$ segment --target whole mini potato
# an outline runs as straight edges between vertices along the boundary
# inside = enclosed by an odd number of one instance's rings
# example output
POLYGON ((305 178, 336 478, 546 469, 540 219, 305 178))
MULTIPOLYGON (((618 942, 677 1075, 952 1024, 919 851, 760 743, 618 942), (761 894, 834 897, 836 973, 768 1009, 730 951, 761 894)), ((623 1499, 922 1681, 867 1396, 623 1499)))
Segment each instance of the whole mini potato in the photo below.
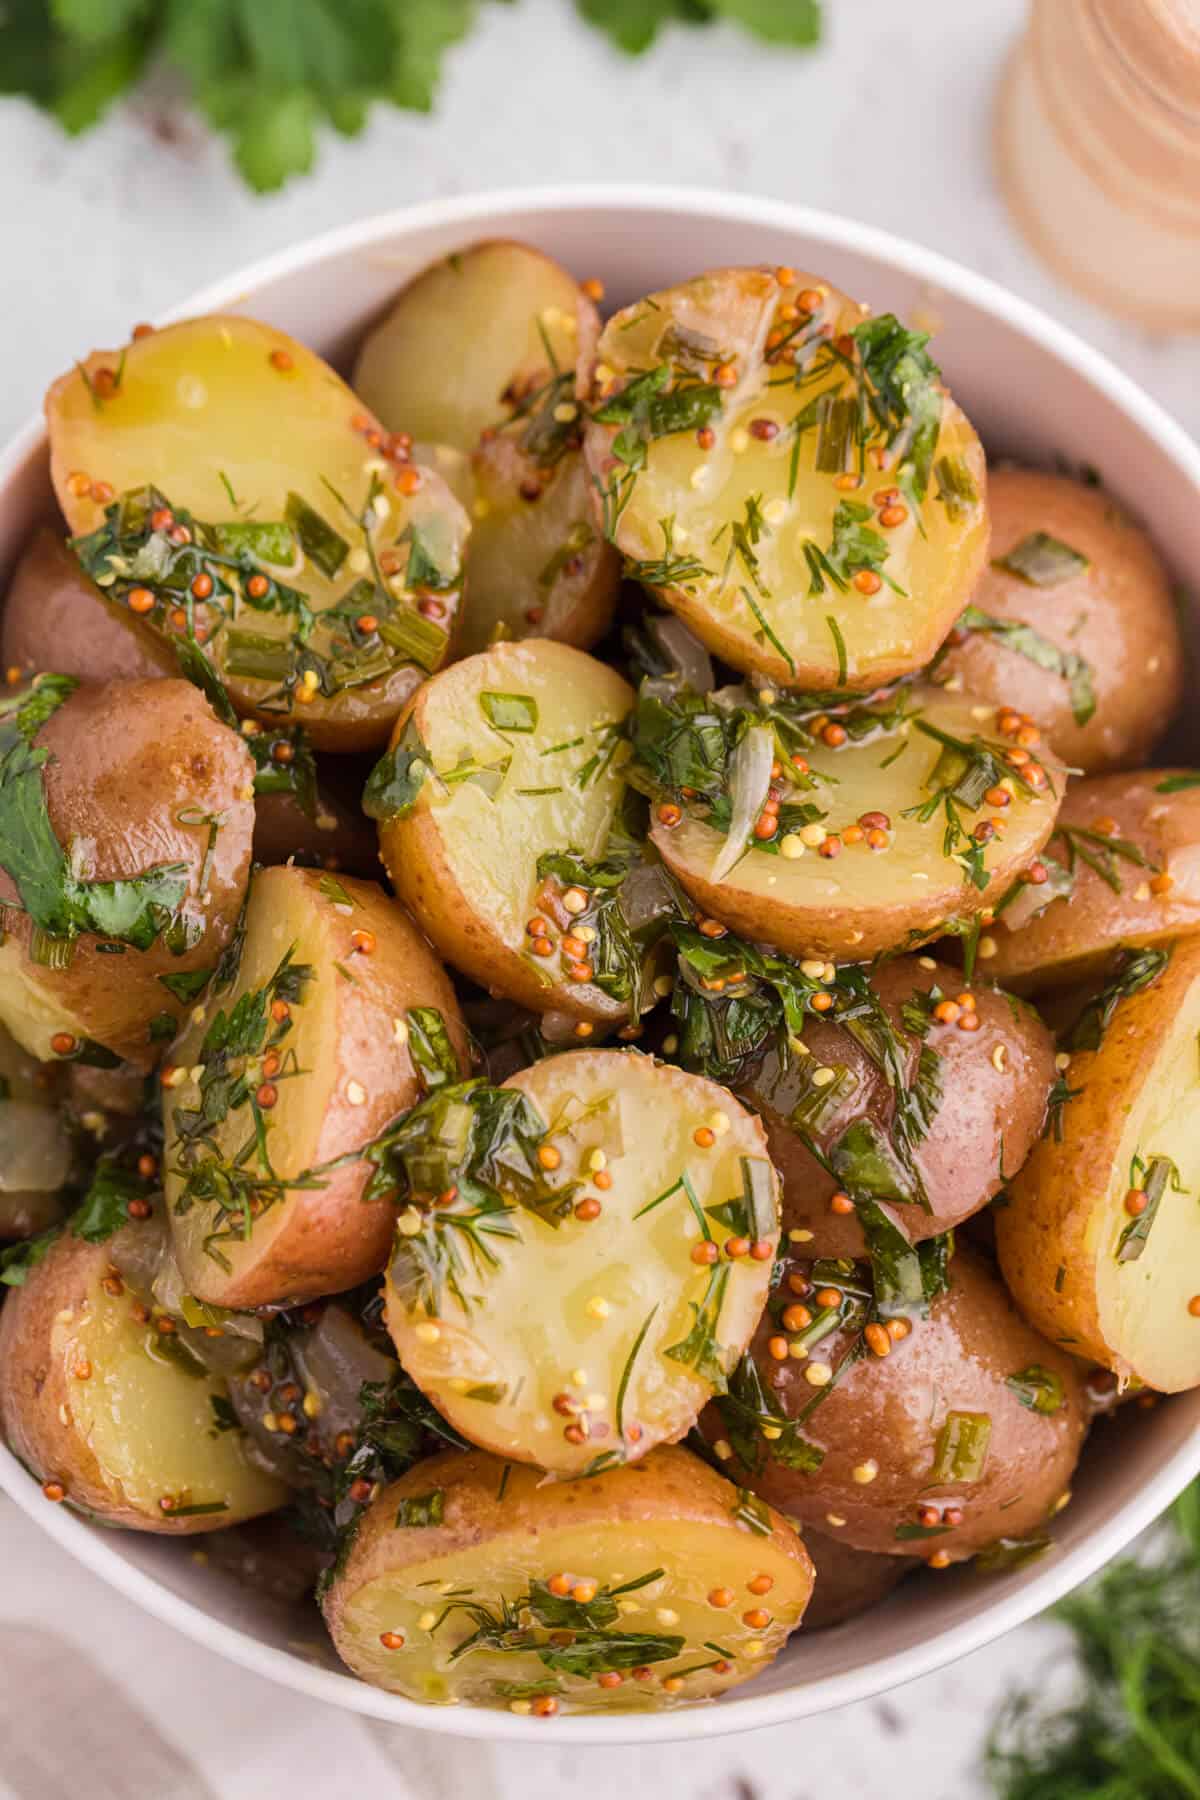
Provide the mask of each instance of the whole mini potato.
POLYGON ((1168 1394, 1200 1385, 1200 1099, 1196 1079, 1196 1049, 1200 1027, 1200 942, 1189 940, 1175 945, 1156 976, 1142 958, 1141 984, 1121 998, 1120 982, 1083 1035, 1093 1047, 1074 1052, 1063 1076, 1070 1095, 1059 1111, 1055 1130, 1037 1147, 1012 1185, 1009 1205, 996 1213, 997 1248, 1004 1277, 1023 1312, 1054 1340, 1116 1372, 1123 1386, 1134 1381, 1168 1394))
POLYGON ((119 1242, 85 1242, 68 1228, 0 1309, 0 1424, 8 1444, 44 1486, 48 1498, 65 1501, 109 1524, 174 1535, 210 1531, 282 1506, 288 1490, 249 1462, 240 1430, 226 1428, 227 1387, 159 1332, 148 1311, 113 1270, 119 1242))
POLYGON ((408 442, 385 432, 328 364, 286 334, 249 318, 200 317, 138 337, 120 352, 97 351, 52 384, 46 399, 52 479, 81 563, 110 599, 167 639, 202 645, 241 714, 301 719, 318 747, 347 751, 381 745, 409 694, 447 659, 460 593, 468 518, 436 472, 411 463, 408 442))
MULTIPOLYGON (((819 956, 854 961, 933 939, 949 922, 969 920, 993 905, 1046 842, 1055 821, 1064 776, 1052 758, 1009 763, 1014 741, 1001 731, 997 708, 922 685, 898 701, 888 700, 845 714, 846 723, 818 714, 803 733, 804 754, 786 749, 772 708, 755 714, 712 787, 698 790, 690 763, 675 769, 669 743, 663 753, 654 696, 638 698, 634 779, 655 789, 651 839, 667 867, 704 913, 741 934, 803 959, 819 956), (759 748, 762 758, 752 806, 739 806, 742 769, 759 748)), ((687 722, 693 731, 706 725, 704 708, 687 722)))
POLYGON ((1167 572, 1147 536, 1102 489, 1038 470, 1004 467, 990 471, 988 493, 991 528, 990 557, 970 598, 965 641, 950 650, 940 669, 984 700, 1003 701, 1019 695, 1022 710, 1038 722, 1064 762, 1091 775, 1144 762, 1180 704, 1185 658, 1167 572))
MULTIPOLYGON (((421 1045, 436 1038, 451 1065, 466 1057, 466 1041, 449 981, 406 914, 374 884, 284 866, 258 871, 253 878, 239 960, 193 1015, 162 1074, 166 1197, 175 1252, 187 1291, 213 1305, 241 1308, 298 1302, 354 1285, 383 1269, 395 1225, 388 1199, 365 1196, 373 1168, 359 1153, 422 1089, 421 1045)), ((446 1072, 435 1064, 430 1079, 446 1080, 446 1072)))
POLYGON ((778 1230, 776 1182, 759 1122, 720 1086, 632 1051, 599 1050, 551 1055, 474 1100, 454 1089, 406 1151, 419 1185, 401 1216, 387 1283, 387 1323, 405 1369, 461 1435, 496 1452, 567 1476, 643 1456, 654 1444, 681 1439, 748 1345, 766 1303, 778 1230), (466 1144, 470 1161, 440 1148, 466 1144))
POLYGON ((1094 980, 1120 946, 1149 947, 1200 931, 1200 777, 1188 771, 1166 768, 1091 777, 1070 782, 1051 838, 1041 859, 1050 878, 1043 885, 1027 887, 998 917, 990 933, 988 975, 1019 990, 1056 989, 1094 980))
POLYGON ((627 571, 652 589, 723 660, 788 688, 869 691, 928 662, 961 611, 977 578, 988 541, 984 454, 971 426, 943 387, 922 333, 909 333, 891 314, 876 318, 828 283, 792 270, 724 267, 651 295, 610 318, 599 341, 585 451, 602 498, 604 530, 625 556, 627 571))
POLYGON ((814 1565, 814 1590, 804 1616, 805 1631, 826 1629, 858 1616, 880 1604, 910 1571, 911 1565, 906 1559, 859 1550, 842 1541, 835 1529, 825 1531, 805 1530, 804 1542, 814 1565))
POLYGON ((131 611, 111 602, 83 571, 69 548, 49 528, 41 528, 32 536, 13 575, 0 617, 0 661, 27 674, 50 670, 91 682, 178 675, 178 664, 169 643, 131 611))
POLYGON ((80 688, 69 679, 51 675, 0 704, 0 737, 10 746, 0 783, 0 809, 9 800, 7 823, 0 822, 0 901, 7 931, 0 949, 0 1019, 27 1051, 43 1060, 121 1056, 141 1070, 151 1068, 232 939, 248 876, 253 824, 253 764, 240 738, 218 722, 205 698, 187 681, 159 679, 80 688))
POLYGON ((587 863, 602 859, 623 797, 621 724, 633 698, 626 682, 606 665, 564 645, 534 639, 523 644, 503 643, 456 664, 423 686, 394 734, 391 748, 367 788, 367 804, 379 821, 382 857, 397 892, 447 961, 481 984, 538 1012, 561 1011, 579 1018, 621 1020, 630 1010, 632 977, 610 932, 600 887, 539 869, 540 860, 564 852, 587 863))
POLYGON ((919 1242, 959 1224, 986 1204, 1023 1164, 1042 1134, 1055 1070, 1055 1042, 1031 1008, 977 982, 964 990, 962 972, 925 957, 904 957, 880 964, 869 979, 883 1016, 882 1030, 854 1018, 840 1023, 836 1011, 806 1019, 801 1041, 807 1054, 772 1049, 738 1091, 763 1117, 770 1155, 783 1183, 782 1218, 784 1231, 802 1230, 808 1255, 861 1258, 869 1245, 858 1212, 830 1206, 835 1194, 870 1192, 887 1202, 911 1242, 919 1242), (822 1069, 836 1072, 826 1086, 813 1084, 822 1069), (889 1080, 888 1049, 896 1053, 889 1080))
POLYGON ((897 1337, 877 1323, 862 1326, 872 1287, 862 1265, 789 1260, 751 1352, 758 1377, 707 1408, 700 1426, 732 1474, 801 1525, 836 1530, 839 1541, 859 1550, 928 1558, 937 1566, 969 1558, 999 1540, 1038 1533, 1066 1496, 1089 1418, 1081 1366, 1025 1323, 987 1261, 961 1246, 949 1262, 949 1287, 897 1337))
POLYGON ((428 1704, 470 1703, 548 1718, 562 1711, 651 1711, 714 1697, 764 1671, 802 1616, 812 1588, 812 1567, 804 1545, 779 1514, 729 1483, 684 1449, 661 1447, 633 1467, 609 1469, 586 1480, 546 1481, 538 1472, 479 1452, 451 1453, 422 1462, 374 1498, 321 1604, 335 1645, 348 1666, 371 1684, 428 1704))

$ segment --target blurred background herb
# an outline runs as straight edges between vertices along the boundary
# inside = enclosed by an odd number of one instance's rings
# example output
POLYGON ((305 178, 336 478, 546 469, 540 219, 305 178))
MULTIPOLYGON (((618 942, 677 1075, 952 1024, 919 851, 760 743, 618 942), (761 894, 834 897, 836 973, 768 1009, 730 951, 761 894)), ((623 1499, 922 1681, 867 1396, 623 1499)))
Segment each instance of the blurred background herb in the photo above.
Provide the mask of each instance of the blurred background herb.
POLYGON ((1010 1699, 987 1751, 988 1775, 1001 1800, 1200 1800, 1200 1483, 1194 1483, 1177 1502, 1142 1559, 1123 1559, 1057 1606, 1052 1615, 1072 1631, 1078 1668, 1073 1694, 1058 1708, 1041 1698, 1044 1682, 1010 1699))
MULTIPOLYGON (((375 101, 424 112, 433 108, 444 52, 470 32, 492 0, 272 0, 0 0, 0 94, 24 95, 49 112, 72 134, 83 132, 150 74, 172 80, 217 130, 228 134, 237 167, 251 188, 273 190, 314 165, 319 129, 327 124, 347 136, 360 132, 375 101)), ((668 21, 700 25, 725 19, 770 42, 804 48, 820 38, 820 0, 574 0, 578 12, 628 54, 643 53, 668 21)))

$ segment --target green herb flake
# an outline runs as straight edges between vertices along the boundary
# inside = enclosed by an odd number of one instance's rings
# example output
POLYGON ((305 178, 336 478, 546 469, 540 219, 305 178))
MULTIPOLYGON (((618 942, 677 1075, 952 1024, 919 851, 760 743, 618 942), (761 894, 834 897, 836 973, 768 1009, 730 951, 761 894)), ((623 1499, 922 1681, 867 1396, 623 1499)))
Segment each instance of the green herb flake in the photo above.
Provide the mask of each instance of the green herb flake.
POLYGON ((987 1459, 992 1431, 992 1420, 989 1414, 967 1411, 949 1411, 937 1435, 930 1478, 933 1483, 950 1482, 978 1482, 982 1477, 987 1459))
POLYGON ((408 1496, 401 1500, 394 1521, 394 1528, 421 1528, 438 1526, 443 1523, 445 1507, 445 1490, 435 1489, 423 1494, 408 1496))
POLYGON ((522 734, 534 732, 537 728, 539 717, 537 701, 530 695, 484 691, 479 694, 480 709, 487 720, 498 731, 522 734))
POLYGON ((1063 1384, 1059 1374, 1034 1363, 1007 1377, 1005 1383, 1025 1408, 1046 1415, 1052 1415, 1061 1409, 1065 1400, 1063 1384))
POLYGON ((1074 578, 1090 566, 1088 557, 1045 531, 1035 531, 1024 538, 1002 557, 993 559, 993 566, 1016 576, 1029 585, 1037 587, 1052 587, 1074 578))

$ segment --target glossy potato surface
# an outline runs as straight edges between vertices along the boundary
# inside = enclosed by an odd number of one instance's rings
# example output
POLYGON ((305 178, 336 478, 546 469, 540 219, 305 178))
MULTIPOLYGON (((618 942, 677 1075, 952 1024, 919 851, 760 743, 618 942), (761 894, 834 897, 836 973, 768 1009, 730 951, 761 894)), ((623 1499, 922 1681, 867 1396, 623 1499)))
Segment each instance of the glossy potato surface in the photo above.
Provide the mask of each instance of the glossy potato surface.
POLYGON ((7 1032, 0 1028, 0 1240, 27 1237, 43 1230, 60 1216, 63 1205, 59 1193, 71 1173, 74 1156, 71 1140, 58 1108, 62 1085, 57 1071, 28 1055, 7 1032))
POLYGON ((1200 1386, 1200 1093, 1195 1053, 1200 1029, 1200 943, 1177 944, 1163 973, 1139 992, 1119 1002, 1097 1051, 1076 1052, 1064 1074, 1074 1095, 1062 1108, 1059 1133, 1040 1144, 1012 1185, 1011 1204, 996 1213, 997 1246, 1004 1275, 1019 1306, 1042 1331, 1116 1372, 1124 1385, 1134 1380, 1165 1393, 1200 1386))
POLYGON ((761 672, 778 685, 822 691, 846 686, 867 692, 929 660, 965 603, 986 553, 987 527, 984 453, 970 425, 914 346, 902 360, 892 321, 870 321, 865 309, 815 276, 726 267, 654 294, 610 318, 598 345, 586 455, 605 498, 605 527, 636 575, 682 616, 709 648, 739 669, 761 672), (878 419, 870 403, 885 393, 896 403, 878 419), (955 491, 946 493, 946 469, 957 475, 955 491))
POLYGON ((390 429, 471 453, 485 430, 506 423, 520 398, 540 390, 557 371, 574 373, 580 340, 594 339, 597 323, 594 307, 583 296, 574 278, 552 259, 521 243, 499 240, 469 246, 420 272, 400 293, 387 317, 366 337, 354 371, 354 387, 390 429))
POLYGON ((395 1223, 387 1201, 363 1201, 370 1167, 354 1154, 420 1094, 407 1017, 410 1007, 437 1011, 460 1057, 466 1045, 450 984, 409 918, 374 884, 282 866, 257 872, 253 881, 240 964, 230 985, 209 997, 172 1051, 163 1089, 166 1193, 174 1247, 187 1290, 211 1304, 240 1307, 299 1301, 351 1286, 382 1269, 395 1223))
POLYGON ((0 904, 5 907, 6 936, 0 947, 0 1019, 26 1050, 43 1060, 87 1054, 88 1039, 144 1070, 150 1068, 233 935, 249 872, 253 818, 253 764, 240 738, 219 723, 200 691, 184 680, 158 679, 78 688, 54 710, 32 739, 36 750, 48 753, 41 774, 49 822, 67 863, 88 883, 128 881, 159 871, 179 898, 163 911, 161 924, 148 948, 105 949, 112 939, 85 930, 58 954, 64 966, 33 958, 34 916, 20 906, 38 903, 17 838, 0 836, 0 904))
POLYGON ((504 644, 458 663, 424 686, 394 733, 393 751, 414 740, 433 775, 426 775, 409 814, 380 820, 381 854, 397 892, 442 954, 471 978, 537 1011, 562 1010, 580 1017, 621 1018, 628 1005, 570 970, 590 967, 561 949, 572 920, 536 872, 539 856, 569 848, 589 860, 601 857, 624 789, 620 769, 626 751, 615 733, 633 700, 630 688, 608 667, 566 646, 535 639, 525 644, 504 644), (548 907, 550 956, 535 954, 528 924, 548 907))
POLYGON ((979 983, 964 988, 962 972, 927 957, 905 957, 881 963, 870 979, 898 1038, 904 1082, 898 1095, 877 1059, 836 1015, 808 1017, 801 1038, 809 1053, 782 1058, 774 1047, 739 1092, 764 1118, 770 1155, 782 1181, 782 1227, 806 1232, 807 1254, 822 1257, 862 1257, 867 1246, 859 1216, 830 1211, 831 1196, 850 1178, 852 1133, 866 1124, 891 1144, 897 1132, 897 1111, 922 1080, 920 1057, 937 1058, 927 1083, 934 1103, 927 1128, 917 1136, 912 1158, 928 1209, 896 1168, 897 1190, 912 1193, 912 1200, 892 1202, 892 1211, 912 1243, 951 1229, 984 1206, 1024 1163, 1042 1135, 1055 1070, 1055 1043, 1033 1009, 979 983), (838 1070, 831 1103, 821 1104, 812 1073, 821 1067, 838 1070), (840 1175, 828 1171, 807 1146, 802 1131, 840 1175), (953 1017, 938 1021, 933 1008, 948 1000, 953 1017))
POLYGON ((435 471, 417 469, 335 373, 307 348, 271 327, 245 318, 205 317, 155 331, 117 352, 96 352, 51 386, 46 403, 54 486, 87 568, 111 596, 167 636, 194 636, 204 644, 239 711, 300 717, 320 746, 348 750, 380 744, 409 693, 447 657, 460 590, 467 517, 435 471), (172 539, 181 522, 151 525, 160 508, 178 511, 191 541, 172 539))
POLYGON ((68 1503, 110 1524, 166 1534, 192 1534, 253 1517, 283 1505, 287 1490, 248 1462, 239 1430, 216 1430, 216 1401, 226 1401, 226 1386, 183 1352, 168 1348, 147 1311, 113 1271, 114 1241, 94 1245, 72 1235, 69 1228, 0 1308, 0 1421, 8 1444, 39 1480, 60 1486, 68 1503))
POLYGON ((1178 705, 1182 690, 1184 654, 1167 572, 1147 535, 1102 488, 1038 470, 1003 467, 990 471, 988 489, 991 535, 988 561, 970 598, 970 605, 1003 625, 1029 626, 1043 642, 1020 649, 1023 639, 985 629, 973 631, 941 664, 942 675, 960 678, 967 690, 1000 703, 1018 697, 1022 709, 1037 721, 1064 762, 1091 775, 1145 762, 1178 705), (1055 540, 1048 554, 1036 555, 1030 540, 1041 534, 1055 540), (1066 659, 1066 672, 1052 668, 1054 648, 1066 659), (1015 553, 1017 567, 1032 571, 1035 580, 1004 564, 1015 553))
POLYGON ((0 615, 0 661, 27 674, 50 670, 89 682, 173 676, 180 671, 170 644, 128 609, 112 603, 84 573, 71 549, 52 531, 44 527, 35 532, 15 570, 0 615))
MULTIPOLYGON (((754 1466, 729 1453, 731 1420, 722 1401, 707 1408, 700 1426, 711 1442, 724 1442, 727 1470, 800 1524, 828 1531, 833 1514, 839 1541, 864 1551, 962 1561, 1001 1540, 1039 1533, 1068 1490, 1088 1420, 1082 1369, 1066 1351, 1040 1337, 1017 1312, 1002 1282, 979 1254, 960 1246, 950 1264, 950 1287, 884 1358, 865 1348, 854 1358, 855 1338, 841 1328, 817 1341, 810 1353, 777 1360, 766 1347, 780 1332, 780 1321, 768 1314, 752 1352, 775 1416, 740 1435, 754 1466), (818 1468, 802 1467, 800 1439, 824 1454, 818 1468), (1045 1392, 1045 1412, 1027 1403, 1030 1391, 1045 1392), (956 1524, 944 1516, 957 1508, 962 1516, 956 1524)), ((787 1274, 810 1278, 813 1265, 790 1261, 771 1313, 792 1303, 787 1274)), ((862 1280, 851 1264, 847 1284, 862 1280)))
POLYGON ((813 1594, 805 1613, 804 1624, 807 1631, 826 1629, 854 1618, 880 1604, 905 1577, 910 1566, 904 1559, 858 1550, 841 1541, 835 1527, 825 1531, 806 1530, 803 1540, 813 1562, 815 1579, 813 1594))
POLYGON ((693 812, 671 827, 657 815, 650 835, 668 868, 702 910, 746 937, 772 944, 791 955, 856 960, 932 938, 947 921, 971 919, 992 904, 1043 846, 1053 827, 1063 780, 1052 761, 1036 793, 1002 772, 1007 805, 954 803, 960 825, 947 852, 948 815, 937 791, 944 785, 943 742, 930 731, 986 747, 1002 770, 1009 745, 997 727, 997 708, 957 695, 919 687, 912 698, 916 713, 897 727, 830 749, 821 743, 806 756, 816 786, 795 791, 797 801, 815 804, 823 815, 819 829, 839 842, 835 857, 791 832, 766 848, 752 844, 723 879, 714 882, 712 874, 726 838, 693 812), (873 850, 860 826, 858 843, 846 843, 842 834, 872 812, 887 816, 886 847, 873 850), (994 831, 979 860, 986 882, 980 889, 962 859, 973 850, 974 831, 983 824, 994 831))
POLYGON ((633 1467, 609 1470, 586 1481, 544 1482, 537 1472, 478 1452, 440 1456, 420 1464, 374 1500, 323 1606, 339 1654, 364 1680, 429 1704, 469 1703, 550 1717, 559 1711, 650 1711, 713 1697, 765 1670, 803 1614, 812 1586, 811 1563, 801 1541, 779 1515, 733 1487, 686 1450, 662 1447, 633 1467))
MULTIPOLYGON (((1185 770, 1164 768, 1071 780, 1043 860, 1075 873, 1071 896, 1054 898, 1030 919, 1019 906, 1001 913, 991 933, 997 950, 986 966, 990 975, 1021 990, 1056 989, 1100 976, 1118 946, 1155 946, 1200 931, 1200 778, 1185 770)), ((1032 889, 1025 903, 1036 902, 1037 889, 1032 889)))
POLYGON ((469 1258, 457 1281, 432 1292, 424 1271, 436 1252, 437 1210, 427 1215, 415 1254, 402 1236, 389 1271, 387 1320, 404 1367, 463 1435, 503 1455, 562 1474, 584 1474, 600 1457, 634 1461, 656 1443, 680 1439, 750 1340, 766 1302, 777 1227, 777 1190, 761 1127, 722 1087, 630 1051, 577 1051, 546 1058, 504 1084, 524 1093, 548 1129, 540 1150, 551 1159, 546 1206, 508 1214, 505 1233, 486 1237, 487 1258, 469 1258), (748 1180, 747 1164, 760 1185, 761 1208, 736 1257, 724 1249, 742 1230, 708 1210, 739 1204, 748 1180))

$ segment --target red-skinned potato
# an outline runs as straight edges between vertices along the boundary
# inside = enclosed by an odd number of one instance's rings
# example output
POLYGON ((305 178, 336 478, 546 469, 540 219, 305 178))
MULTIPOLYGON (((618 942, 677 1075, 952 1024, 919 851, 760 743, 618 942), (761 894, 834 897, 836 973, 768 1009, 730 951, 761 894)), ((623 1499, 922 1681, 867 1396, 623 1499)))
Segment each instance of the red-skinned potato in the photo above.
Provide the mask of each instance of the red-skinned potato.
POLYGON ((731 1474, 803 1526, 828 1530, 830 1514, 839 1519, 839 1541, 861 1550, 947 1562, 964 1560, 1002 1540, 1038 1533, 1066 1496, 1089 1417, 1082 1366, 1027 1325, 986 1261, 961 1245, 949 1263, 949 1289, 932 1301, 928 1318, 899 1319, 897 1336, 877 1320, 862 1331, 863 1296, 870 1296, 870 1273, 861 1265, 789 1260, 751 1352, 768 1411, 740 1403, 737 1391, 706 1408, 700 1426, 731 1474))
POLYGON ((240 1431, 214 1430, 214 1401, 227 1401, 225 1382, 209 1375, 183 1351, 168 1353, 148 1312, 112 1269, 117 1242, 89 1243, 68 1228, 0 1309, 0 1426, 10 1447, 44 1486, 49 1499, 63 1500, 108 1524, 173 1535, 200 1533, 272 1510, 284 1503, 288 1490, 247 1461, 240 1431))
POLYGON ((413 1013, 431 1030, 445 1028, 448 1052, 465 1065, 466 1041, 450 982, 405 913, 374 884, 280 866, 254 875, 240 960, 227 985, 208 997, 172 1050, 163 1078, 166 1196, 174 1246, 187 1291, 212 1304, 237 1308, 296 1302, 350 1287, 383 1269, 394 1228, 394 1210, 386 1199, 363 1201, 371 1166, 355 1153, 419 1096, 421 1084, 414 1046, 413 1013), (260 1134, 266 1150, 242 1155, 248 1135, 260 1134), (228 1021, 237 1006, 244 1024, 230 1039, 228 1021))
POLYGON ((460 655, 481 652, 495 639, 539 636, 588 649, 612 620, 621 560, 600 534, 593 489, 580 451, 582 420, 577 368, 588 370, 600 324, 594 306, 566 270, 530 246, 504 241, 479 243, 425 269, 402 291, 385 319, 367 336, 355 371, 355 385, 389 428, 415 436, 414 456, 443 474, 473 519, 466 564, 466 598, 458 647, 460 655))
POLYGON ((1063 1076, 1071 1095, 1059 1111, 1056 1129, 1033 1153, 1011 1187, 1009 1204, 995 1212, 1000 1267, 1017 1303, 1038 1328, 1116 1373, 1124 1387, 1135 1381, 1168 1394, 1200 1385, 1200 1120, 1195 1050, 1200 1032, 1200 941, 1178 942, 1156 974, 1136 988, 1085 1025, 1082 1034, 1093 1047, 1074 1050, 1063 1076))
POLYGON ((471 1703, 544 1717, 562 1711, 651 1711, 714 1697, 763 1671, 800 1620, 812 1589, 812 1567, 804 1545, 779 1514, 736 1489, 686 1449, 660 1447, 635 1466, 605 1470, 586 1480, 547 1481, 536 1471, 476 1451, 440 1455, 417 1465, 373 1500, 321 1604, 337 1651, 354 1671, 372 1684, 429 1704, 471 1703), (487 1624, 514 1609, 530 1627, 525 1644, 465 1647, 487 1624))
POLYGON ((826 1629, 858 1616, 880 1604, 910 1571, 910 1564, 904 1559, 856 1549, 841 1540, 834 1527, 827 1531, 805 1530, 804 1542, 814 1565, 814 1590, 804 1616, 805 1631, 826 1629))
POLYGON ((1162 768, 1086 778, 1069 784, 1053 834, 1041 859, 1050 877, 1043 885, 1028 887, 1013 904, 1002 911, 990 931, 988 974, 1021 991, 1072 986, 1101 976, 1118 947, 1149 947, 1200 932, 1200 778, 1190 771, 1162 768), (1062 893, 1073 870, 1073 891, 1062 893))
MULTIPOLYGON (((449 1207, 403 1209, 386 1287, 387 1325, 405 1369, 461 1435, 502 1455, 564 1475, 584 1474, 601 1458, 635 1461, 658 1443, 681 1440, 749 1343, 767 1300, 778 1229, 777 1190, 759 1121, 719 1085, 633 1051, 597 1050, 550 1055, 510 1078, 501 1092, 506 1101, 523 1095, 537 1124, 526 1136, 536 1188, 520 1178, 517 1149, 502 1144, 491 1153, 501 1172, 498 1189, 509 1209, 476 1237, 452 1203, 464 1183, 461 1170, 436 1163, 436 1186, 450 1195, 449 1207)), ((436 1142, 452 1141, 466 1125, 457 1106, 440 1125, 436 1142)), ((431 1145, 421 1164, 435 1163, 431 1145)))
POLYGON ((908 694, 847 713, 851 730, 835 721, 812 732, 799 785, 765 779, 780 746, 767 724, 750 727, 728 760, 724 785, 736 816, 739 761, 755 730, 763 751, 760 807, 770 791, 781 794, 774 832, 760 842, 757 811, 737 834, 709 823, 707 798, 673 793, 653 809, 651 838, 668 868, 702 911, 742 935, 798 957, 856 961, 933 939, 950 921, 966 922, 994 905, 1044 845, 1054 826, 1065 776, 1056 761, 1044 755, 1011 768, 1005 757, 1016 747, 1000 728, 1003 709, 921 685, 908 694), (821 818, 788 825, 786 807, 815 807, 821 818))
POLYGON ((92 1056, 94 1044, 144 1070, 152 1066, 232 937, 248 877, 253 823, 253 765, 237 735, 218 723, 204 697, 187 681, 162 679, 83 687, 49 676, 41 685, 10 697, 0 728, 33 744, 34 760, 26 773, 9 773, 10 791, 19 779, 33 813, 22 829, 0 830, 0 903, 5 909, 6 934, 0 949, 0 1019, 26 1049, 43 1060, 92 1056), (32 862, 31 832, 41 847, 32 862))
POLYGON ((96 351, 51 385, 46 401, 53 482, 85 569, 116 603, 165 636, 202 643, 239 712, 302 721, 319 747, 349 751, 381 745, 405 699, 450 653, 469 521, 438 474, 411 463, 408 446, 382 429, 332 369, 307 348, 269 325, 234 316, 197 318, 138 337, 121 352, 96 351))
POLYGON ((178 675, 178 664, 169 643, 127 609, 113 604, 85 574, 66 543, 44 526, 32 536, 11 579, 0 624, 0 662, 25 674, 52 670, 90 683, 178 675))
POLYGON ((563 903, 573 883, 536 872, 541 855, 568 849, 586 860, 601 858, 623 794, 623 746, 616 732, 633 699, 628 685, 609 667, 564 645, 534 639, 523 644, 500 643, 484 654, 463 660, 423 686, 396 728, 387 764, 394 775, 413 758, 421 786, 392 811, 385 799, 377 809, 382 857, 397 892, 448 962, 483 985, 538 1012, 559 1011, 584 1019, 621 1020, 629 1004, 598 986, 577 927, 593 928, 594 893, 576 913, 563 903), (540 918, 544 936, 528 928, 540 918))
POLYGON ((950 650, 940 669, 941 677, 958 680, 981 699, 1002 702, 1019 695, 1022 710, 1038 723, 1064 763, 1091 775, 1144 762, 1178 706, 1184 673, 1184 652, 1167 573, 1148 537, 1101 488, 1035 469, 992 469, 987 492, 991 525, 990 559, 970 597, 966 640, 950 650))
POLYGON ((806 1253, 815 1257, 862 1257, 868 1248, 857 1212, 830 1208, 835 1193, 856 1189, 855 1173, 862 1157, 884 1158, 894 1174, 896 1194, 890 1209, 912 1243, 953 1228, 985 1205, 1023 1163, 1041 1136, 1055 1073, 1055 1042, 1030 1006, 976 982, 965 989, 961 971, 923 956, 884 961, 869 978, 897 1040, 903 1083, 898 1093, 854 1029, 836 1022, 836 1014, 808 1017, 802 1036, 807 1054, 772 1049, 738 1092, 763 1117, 771 1158, 782 1180, 782 1228, 805 1232, 806 1253), (912 1133, 913 1181, 893 1148, 908 1141, 897 1112, 911 1108, 915 1096, 920 1101, 921 1123, 912 1133), (813 1082, 823 1068, 838 1072, 826 1087, 813 1082), (826 1169, 803 1141, 806 1134, 835 1173, 826 1169))
POLYGON ((627 569, 679 614, 710 649, 735 667, 762 674, 781 687, 870 691, 930 660, 969 597, 986 551, 985 455, 971 426, 945 390, 922 345, 887 314, 877 319, 825 281, 792 271, 724 267, 661 291, 611 317, 599 340, 584 450, 603 497, 605 531, 627 559, 627 569))

